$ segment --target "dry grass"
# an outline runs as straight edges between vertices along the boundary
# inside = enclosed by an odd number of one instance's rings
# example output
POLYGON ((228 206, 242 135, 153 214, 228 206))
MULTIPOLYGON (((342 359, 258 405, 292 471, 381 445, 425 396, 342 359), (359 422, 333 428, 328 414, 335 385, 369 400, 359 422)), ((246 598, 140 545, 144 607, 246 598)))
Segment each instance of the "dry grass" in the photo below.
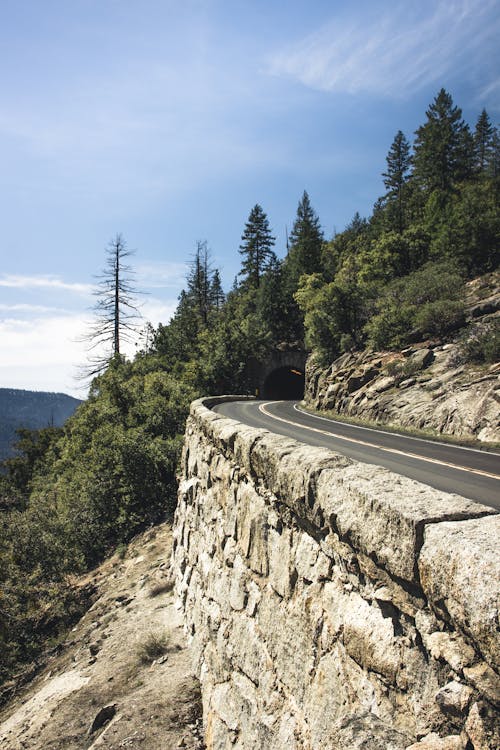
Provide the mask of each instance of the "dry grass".
POLYGON ((146 664, 151 663, 162 656, 167 652, 169 640, 168 633, 165 631, 151 631, 145 635, 144 640, 138 645, 137 654, 139 661, 146 664))
POLYGON ((165 593, 171 592, 174 586, 174 582, 173 578, 169 578, 162 581, 160 581, 152 585, 149 591, 149 597, 155 597, 165 593))

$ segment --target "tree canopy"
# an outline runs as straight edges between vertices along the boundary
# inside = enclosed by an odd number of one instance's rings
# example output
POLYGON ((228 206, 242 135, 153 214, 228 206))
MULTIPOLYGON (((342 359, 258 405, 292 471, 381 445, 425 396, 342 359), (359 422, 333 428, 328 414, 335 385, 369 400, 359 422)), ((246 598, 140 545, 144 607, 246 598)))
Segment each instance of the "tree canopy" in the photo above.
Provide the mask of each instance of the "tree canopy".
MULTIPOLYGON (((71 584, 71 575, 95 565, 103 556, 144 528, 172 514, 176 495, 176 474, 189 401, 204 393, 254 393, 254 365, 285 345, 307 348, 327 363, 345 351, 364 347, 393 348, 430 336, 446 339, 464 323, 464 281, 498 268, 500 239, 499 133, 483 109, 472 133, 450 95, 442 88, 427 110, 425 123, 417 129, 413 147, 399 129, 390 147, 382 174, 384 191, 368 218, 356 213, 344 230, 325 242, 319 219, 305 190, 299 202, 289 242, 278 259, 268 217, 256 202, 243 229, 240 248, 241 269, 233 288, 225 294, 206 241, 198 242, 174 316, 150 332, 145 346, 130 362, 122 355, 122 341, 134 329, 135 295, 125 242, 118 234, 107 249, 107 264, 97 288, 95 328, 91 332, 91 344, 105 344, 105 356, 96 362, 88 399, 60 430, 49 428, 38 433, 22 432, 18 440, 18 455, 4 464, 0 479, 0 680, 12 674, 18 664, 36 656, 47 633, 55 634, 79 615, 84 604, 71 584)), ((482 340, 470 343, 470 358, 491 363, 498 355, 499 331, 487 329, 482 340)))

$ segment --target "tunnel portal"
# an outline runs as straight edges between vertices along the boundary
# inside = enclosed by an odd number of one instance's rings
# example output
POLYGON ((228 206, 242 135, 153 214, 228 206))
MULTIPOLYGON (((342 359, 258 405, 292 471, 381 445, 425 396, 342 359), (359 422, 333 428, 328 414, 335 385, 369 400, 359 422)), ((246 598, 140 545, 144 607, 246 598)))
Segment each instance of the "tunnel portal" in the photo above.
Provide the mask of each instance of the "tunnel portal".
POLYGON ((304 396, 305 380, 305 376, 303 371, 289 366, 282 366, 270 372, 264 382, 261 395, 264 398, 279 400, 291 400, 293 399, 302 400, 304 396))

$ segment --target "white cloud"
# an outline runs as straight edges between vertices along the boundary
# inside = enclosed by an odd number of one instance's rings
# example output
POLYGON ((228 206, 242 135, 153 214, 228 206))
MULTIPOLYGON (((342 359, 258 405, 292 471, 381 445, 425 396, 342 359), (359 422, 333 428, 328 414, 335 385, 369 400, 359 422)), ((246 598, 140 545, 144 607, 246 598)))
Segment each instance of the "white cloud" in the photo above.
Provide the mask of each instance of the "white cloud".
POLYGON ((180 291, 185 282, 186 274, 188 269, 186 263, 176 262, 146 262, 139 265, 135 268, 137 278, 138 286, 152 288, 172 288, 180 291))
POLYGON ((441 0, 412 13, 405 3, 398 8, 388 4, 383 11, 374 6, 371 12, 349 17, 347 21, 334 20, 296 44, 275 55, 269 62, 269 72, 275 75, 291 77, 314 89, 354 94, 366 92, 387 96, 409 96, 425 85, 442 81, 447 74, 465 74, 489 47, 494 53, 500 27, 497 0, 441 0))
POLYGON ((55 276, 47 275, 34 276, 14 275, 4 275, 0 277, 0 287, 16 289, 35 289, 39 290, 46 289, 54 289, 67 291, 86 296, 90 295, 93 289, 92 285, 75 282, 66 282, 55 276))
MULTIPOLYGON (((8 309, 12 316, 0 319, 0 338, 2 349, 0 364, 0 387, 6 387, 67 393, 80 398, 85 398, 88 384, 77 379, 80 368, 88 361, 88 343, 84 339, 89 329, 89 314, 84 311, 72 312, 51 310, 42 306, 16 304, 1 305, 0 309, 8 309), (18 317, 23 312, 37 313, 28 319, 18 317)), ((152 297, 147 297, 142 309, 144 323, 149 320, 155 327, 161 322, 166 324, 174 312, 177 304, 174 300, 163 301, 152 297)), ((123 346, 126 356, 133 357, 141 343, 139 329, 137 339, 123 346)))
POLYGON ((157 327, 159 323, 166 324, 175 312, 177 305, 177 301, 168 301, 164 302, 153 297, 148 297, 141 308, 141 312, 144 320, 150 322, 153 326, 157 327))
POLYGON ((10 319, 0 320, 0 339, 2 343, 2 356, 0 366, 0 383, 2 387, 25 388, 33 390, 44 390, 68 393, 80 397, 85 389, 75 379, 76 367, 86 360, 85 346, 76 339, 86 331, 86 320, 82 314, 65 314, 28 320, 10 319))
POLYGON ((13 313, 42 314, 51 314, 59 312, 60 313, 62 312, 61 308, 42 305, 26 304, 22 303, 12 304, 8 304, 0 303, 0 311, 12 314, 13 313))

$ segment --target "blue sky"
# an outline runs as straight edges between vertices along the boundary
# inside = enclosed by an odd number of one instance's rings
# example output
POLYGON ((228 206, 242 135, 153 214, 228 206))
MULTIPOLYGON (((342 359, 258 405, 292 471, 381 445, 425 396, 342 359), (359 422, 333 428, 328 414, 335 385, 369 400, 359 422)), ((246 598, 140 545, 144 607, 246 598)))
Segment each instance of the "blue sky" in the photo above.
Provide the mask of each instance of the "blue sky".
POLYGON ((133 260, 139 286, 147 292, 143 313, 154 325, 169 318, 183 283, 186 263, 199 241, 206 238, 227 289, 239 268, 238 248, 245 221, 254 203, 263 205, 277 239, 277 253, 283 255, 285 228, 292 225, 299 197, 306 188, 328 238, 345 227, 356 211, 367 216, 383 188, 385 157, 398 128, 411 138, 440 87, 446 87, 472 127, 484 106, 495 124, 500 121, 500 0, 365 1, 197 0, 0 0, 0 203, 2 210, 0 285, 0 386, 83 393, 73 377, 86 352, 77 340, 88 322, 92 286, 104 263, 104 249, 118 231, 137 252, 133 260))

